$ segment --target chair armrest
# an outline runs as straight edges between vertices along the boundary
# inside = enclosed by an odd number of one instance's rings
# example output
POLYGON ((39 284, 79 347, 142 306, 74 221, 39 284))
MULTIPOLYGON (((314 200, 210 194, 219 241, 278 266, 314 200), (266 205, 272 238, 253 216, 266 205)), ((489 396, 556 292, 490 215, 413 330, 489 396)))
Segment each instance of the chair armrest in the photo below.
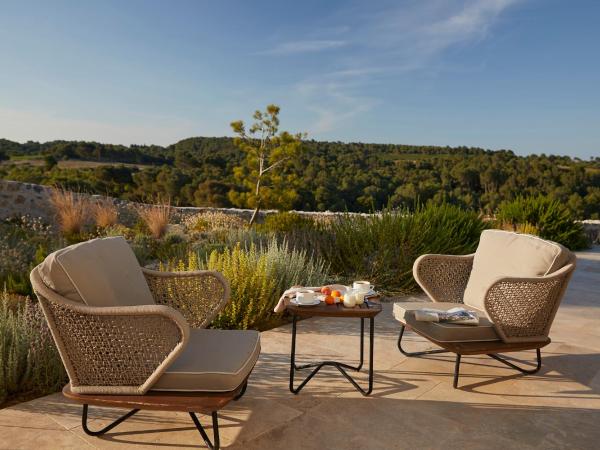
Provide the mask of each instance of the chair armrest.
POLYGON ((473 262, 474 254, 466 255, 449 255, 427 254, 421 256, 415 260, 413 267, 413 275, 415 279, 420 286, 431 299, 436 302, 447 302, 462 303, 464 293, 471 271, 473 262))
POLYGON ((192 328, 206 328, 218 313, 223 309, 230 299, 230 287, 228 282, 221 273, 213 271, 167 272, 158 271, 142 268, 147 281, 156 303, 170 306, 178 310, 185 318, 192 328))
POLYGON ((498 334, 505 343, 543 341, 548 338, 549 331, 575 266, 574 264, 568 264, 559 270, 547 276, 535 277, 503 277, 493 282, 486 292, 484 299, 484 306, 487 313, 494 325, 498 334))
POLYGON ((129 394, 140 395, 145 394, 183 350, 189 339, 189 328, 184 318, 176 311, 163 305, 149 305, 118 307, 92 307, 72 302, 55 294, 60 300, 36 292, 69 377, 72 391, 83 394, 129 394))

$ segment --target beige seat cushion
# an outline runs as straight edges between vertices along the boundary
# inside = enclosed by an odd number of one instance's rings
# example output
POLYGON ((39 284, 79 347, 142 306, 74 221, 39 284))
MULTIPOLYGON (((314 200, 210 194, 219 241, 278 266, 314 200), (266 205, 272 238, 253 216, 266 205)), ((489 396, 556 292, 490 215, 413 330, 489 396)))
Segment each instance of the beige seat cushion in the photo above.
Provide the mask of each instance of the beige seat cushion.
POLYGON ((404 324, 409 326, 434 341, 443 342, 465 342, 496 341, 500 339, 496 332, 493 324, 487 317, 483 311, 459 303, 437 302, 399 302, 394 304, 393 313, 395 318, 404 324), (480 322, 478 326, 466 325, 459 325, 446 323, 426 322, 417 321, 414 317, 414 311, 418 309, 425 308, 438 309, 446 311, 455 307, 466 307, 467 310, 474 311, 478 315, 480 322))
POLYGON ((69 246, 48 256, 40 266, 39 270, 44 283, 56 292, 74 301, 81 301, 90 306, 128 306, 154 304, 154 300, 134 253, 123 237, 111 237, 110 238, 96 239, 69 246))
POLYGON ((183 352, 158 380, 153 386, 151 390, 168 391, 187 391, 226 392, 234 390, 243 383, 252 370, 258 358, 260 351, 260 336, 257 331, 239 330, 192 329, 189 342, 183 352))
POLYGON ((569 260, 570 252, 564 247, 559 244, 541 239, 534 236, 498 230, 485 230, 481 235, 480 242, 474 257, 472 270, 464 294, 464 303, 477 309, 484 310, 484 301, 485 293, 495 280, 502 277, 535 277, 549 274, 563 267, 569 260))

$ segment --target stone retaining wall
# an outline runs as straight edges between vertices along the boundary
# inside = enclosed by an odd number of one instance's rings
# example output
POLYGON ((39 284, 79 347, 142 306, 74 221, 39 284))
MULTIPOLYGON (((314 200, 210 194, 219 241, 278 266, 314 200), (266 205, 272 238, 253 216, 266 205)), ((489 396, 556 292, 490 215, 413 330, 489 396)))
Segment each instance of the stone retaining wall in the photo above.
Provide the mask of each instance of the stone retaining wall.
MULTIPOLYGON (((35 217, 39 217, 43 220, 50 223, 54 221, 54 212, 50 200, 51 187, 5 180, 0 180, 0 220, 16 216, 29 215, 35 217)), ((249 221, 253 210, 232 208, 194 207, 175 207, 177 217, 183 217, 203 212, 219 212, 237 216, 249 221)), ((137 216, 135 210, 140 204, 123 200, 111 198, 119 210, 120 222, 130 226, 134 224, 137 216)), ((600 220, 584 220, 582 223, 587 234, 593 244, 600 244, 600 220)), ((310 216, 321 216, 341 214, 332 212, 315 212, 295 211, 299 214, 310 216)), ((263 221, 266 215, 276 213, 276 210, 264 210, 259 213, 258 222, 263 221)), ((101 197, 94 195, 88 195, 92 199, 101 197)))
MULTIPOLYGON (((50 201, 52 187, 6 180, 0 180, 0 220, 12 217, 26 215, 39 218, 51 224, 54 220, 54 211, 50 201)), ((249 220, 254 210, 249 209, 203 207, 175 207, 175 216, 181 218, 203 212, 218 212, 238 216, 245 220, 249 220)), ((108 198, 118 207, 120 220, 124 224, 130 226, 135 222, 137 215, 135 211, 142 204, 114 198, 108 198)), ((310 216, 336 215, 342 213, 326 212, 315 212, 295 211, 299 214, 310 216)), ((277 210, 261 210, 259 214, 257 221, 262 222, 267 215, 277 213, 277 210)), ((78 195, 86 196, 93 200, 103 198, 97 195, 79 194, 78 195)))

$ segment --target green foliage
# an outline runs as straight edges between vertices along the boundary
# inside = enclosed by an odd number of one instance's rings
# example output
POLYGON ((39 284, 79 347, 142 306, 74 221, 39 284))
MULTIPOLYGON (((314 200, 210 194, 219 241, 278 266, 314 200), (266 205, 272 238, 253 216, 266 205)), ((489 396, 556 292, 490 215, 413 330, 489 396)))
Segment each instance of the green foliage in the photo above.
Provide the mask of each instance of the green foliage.
POLYGON ((282 213, 270 214, 267 215, 263 223, 257 226, 258 231, 267 232, 289 233, 298 230, 311 230, 315 228, 315 222, 312 218, 293 212, 280 212, 282 213))
POLYGON ((56 165, 57 167, 58 162, 54 156, 50 154, 49 154, 44 157, 44 166, 46 170, 52 170, 56 165))
POLYGON ((43 395, 58 391, 66 381, 66 374, 38 304, 31 301, 12 297, 5 291, 0 294, 0 404, 12 397, 35 396, 43 395))
POLYGON ((386 211, 372 216, 346 215, 335 221, 316 235, 321 236, 320 242, 314 244, 320 254, 330 262, 332 270, 339 280, 349 282, 356 279, 366 279, 377 285, 379 289, 389 292, 407 292, 416 290, 416 284, 412 276, 412 266, 418 256, 428 253, 457 254, 467 254, 475 251, 481 233, 487 226, 476 213, 464 210, 452 205, 419 207, 413 214, 408 211, 386 211))
POLYGON ((206 262, 201 255, 191 253, 186 263, 173 261, 161 267, 170 270, 193 270, 204 268, 221 272, 229 281, 231 288, 231 301, 225 309, 213 322, 212 326, 219 328, 242 329, 262 329, 268 325, 274 314, 273 310, 282 292, 293 285, 321 285, 327 281, 327 264, 319 259, 311 258, 306 251, 291 249, 285 242, 279 243, 274 238, 265 245, 250 244, 247 248, 237 244, 231 248, 212 252, 206 262))
POLYGON ((558 201, 544 196, 519 197, 515 200, 501 203, 496 219, 502 224, 508 224, 516 231, 525 232, 538 235, 543 238, 557 242, 572 250, 584 249, 589 245, 581 223, 575 222, 567 207, 558 201))
POLYGON ((279 107, 271 104, 267 106, 266 111, 262 112, 257 110, 253 116, 254 122, 247 132, 243 121, 236 121, 231 123, 232 129, 237 136, 234 140, 234 144, 244 153, 245 157, 242 163, 234 168, 234 179, 243 189, 230 191, 229 198, 232 203, 237 206, 254 208, 255 212, 250 221, 250 225, 255 221, 258 210, 262 207, 269 207, 290 209, 299 196, 296 189, 299 180, 297 176, 289 170, 292 159, 298 155, 301 148, 302 134, 293 135, 285 131, 278 134, 279 124, 279 107))
POLYGON ((189 232, 206 232, 237 229, 244 227, 245 223, 242 218, 234 214, 228 214, 218 211, 208 211, 186 217, 184 220, 184 224, 189 232))
POLYGON ((28 296, 33 294, 29 280, 29 274, 32 268, 43 260, 47 254, 60 246, 60 241, 53 233, 50 227, 39 220, 25 216, 17 218, 9 219, 0 222, 0 288, 4 287, 10 292, 28 296))
MULTIPOLYGON (((495 212, 501 202, 512 200, 519 195, 528 196, 547 195, 565 204, 577 219, 600 219, 600 158, 583 161, 568 157, 541 155, 519 156, 510 151, 489 151, 480 148, 417 146, 359 143, 323 142, 302 140, 302 152, 285 162, 285 177, 293 177, 293 182, 285 184, 296 194, 282 199, 281 209, 369 212, 387 207, 414 209, 416 205, 431 202, 437 204, 449 203, 489 214, 495 212)), ((91 168, 70 167, 65 163, 48 171, 36 161, 0 165, 0 178, 51 185, 143 202, 150 193, 168 198, 176 205, 230 207, 234 197, 237 205, 245 204, 242 195, 255 187, 243 173, 235 175, 234 168, 247 166, 246 153, 235 146, 232 138, 213 138, 199 137, 186 139, 167 147, 151 146, 114 146, 96 143, 56 141, 44 143, 28 142, 23 144, 0 139, 0 151, 4 150, 12 159, 38 157, 50 154, 67 164, 79 160, 98 161, 98 154, 105 165, 91 168)))

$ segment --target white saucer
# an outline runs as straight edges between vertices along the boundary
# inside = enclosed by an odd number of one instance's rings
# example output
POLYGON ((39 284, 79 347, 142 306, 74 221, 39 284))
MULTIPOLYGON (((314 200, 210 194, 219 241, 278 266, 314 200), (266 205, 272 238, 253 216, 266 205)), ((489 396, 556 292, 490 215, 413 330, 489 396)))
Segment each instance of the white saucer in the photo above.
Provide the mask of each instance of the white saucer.
POLYGON ((291 303, 297 306, 314 306, 320 304, 321 300, 317 298, 311 303, 299 303, 296 298, 294 298, 290 300, 290 304, 291 303))

